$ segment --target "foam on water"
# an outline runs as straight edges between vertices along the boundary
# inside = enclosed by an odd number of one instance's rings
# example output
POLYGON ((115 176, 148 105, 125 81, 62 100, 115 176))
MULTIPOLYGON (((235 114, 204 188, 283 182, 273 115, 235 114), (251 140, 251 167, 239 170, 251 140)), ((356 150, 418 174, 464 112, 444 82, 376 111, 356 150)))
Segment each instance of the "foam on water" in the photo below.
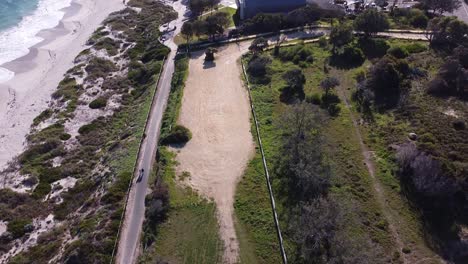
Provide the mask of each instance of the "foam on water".
MULTIPOLYGON (((39 0, 36 10, 32 12, 32 14, 23 17, 20 23, 14 26, 0 32, 0 65, 12 61, 29 53, 28 49, 44 40, 36 35, 42 30, 53 28, 58 25, 65 13, 63 9, 71 5, 72 0, 39 0)), ((0 68, 0 83, 4 82, 10 79, 14 76, 14 73, 4 68, 0 68)))

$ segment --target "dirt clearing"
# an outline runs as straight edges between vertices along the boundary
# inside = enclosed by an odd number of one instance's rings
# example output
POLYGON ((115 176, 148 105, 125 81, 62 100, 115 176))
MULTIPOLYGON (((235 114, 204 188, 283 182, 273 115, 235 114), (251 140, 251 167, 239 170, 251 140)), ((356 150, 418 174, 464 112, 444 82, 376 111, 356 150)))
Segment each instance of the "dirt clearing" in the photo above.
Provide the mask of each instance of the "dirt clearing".
POLYGON ((191 186, 205 196, 213 199, 217 206, 220 229, 220 235, 225 247, 223 258, 223 263, 237 263, 239 246, 236 236, 233 218, 234 209, 233 205, 236 186, 254 152, 254 144, 250 129, 250 110, 247 92, 242 83, 240 66, 237 61, 247 48, 248 42, 240 45, 232 44, 219 49, 214 63, 204 63, 204 51, 193 53, 189 65, 189 75, 187 80, 179 119, 179 123, 190 129, 193 135, 192 139, 185 146, 178 150, 177 160, 180 164, 177 169, 179 174, 186 171, 191 174, 187 181, 191 186))

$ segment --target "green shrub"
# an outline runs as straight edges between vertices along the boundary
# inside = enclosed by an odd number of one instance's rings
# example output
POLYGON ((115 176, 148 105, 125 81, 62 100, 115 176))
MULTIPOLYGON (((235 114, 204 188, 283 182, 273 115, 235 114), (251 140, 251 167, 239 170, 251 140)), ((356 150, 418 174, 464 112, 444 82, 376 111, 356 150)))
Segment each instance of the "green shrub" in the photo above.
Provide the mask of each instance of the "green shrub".
POLYGON ((52 94, 52 99, 57 99, 62 98, 64 102, 65 101, 76 99, 78 98, 78 91, 83 87, 79 85, 77 85, 75 78, 66 78, 60 82, 58 87, 56 91, 52 94))
POLYGON ((436 141, 435 137, 430 133, 426 133, 422 135, 419 138, 420 141, 422 142, 431 143, 435 143, 436 141))
POLYGON ((90 123, 90 124, 83 125, 83 126, 79 128, 78 132, 81 134, 86 134, 90 132, 95 130, 97 127, 98 126, 94 123, 90 123))
POLYGON ((43 121, 51 117, 53 113, 51 109, 46 109, 33 120, 33 125, 36 126, 43 121))
POLYGON ((152 79, 153 81, 153 76, 158 72, 160 68, 153 65, 146 66, 146 65, 139 62, 134 61, 130 63, 128 75, 129 80, 139 84, 144 84, 149 83, 152 79))
POLYGON ((33 193, 33 197, 40 199, 44 197, 46 195, 51 191, 51 184, 56 181, 60 180, 62 177, 62 171, 60 167, 41 167, 39 170, 39 183, 36 188, 35 188, 33 193))
POLYGON ((93 46, 98 50, 105 49, 110 56, 114 56, 118 54, 120 47, 121 41, 117 41, 112 39, 113 38, 105 37, 93 46))
POLYGON ((311 95, 309 95, 306 97, 306 101, 309 103, 311 103, 315 105, 321 105, 321 98, 320 94, 316 93, 315 93, 311 95))
POLYGON ((410 24, 414 27, 419 28, 425 29, 427 27, 429 19, 428 18, 422 11, 417 9, 412 9, 415 11, 411 12, 411 16, 409 19, 410 24))
POLYGON ((339 56, 346 64, 356 66, 361 65, 363 64, 365 60, 365 56, 362 50, 356 47, 347 45, 349 46, 344 47, 343 53, 339 56))
POLYGON ((318 42, 319 46, 323 48, 326 47, 327 47, 328 43, 328 41, 326 37, 324 36, 323 36, 319 38, 318 42))
POLYGON ((111 204, 115 204, 123 201, 124 198, 128 189, 130 182, 132 179, 133 174, 130 172, 125 172, 120 174, 117 178, 116 182, 110 187, 107 193, 103 196, 101 201, 104 203, 111 204))
POLYGON ((386 52, 389 54, 395 57, 396 58, 401 59, 405 58, 409 55, 408 51, 404 48, 399 46, 391 48, 386 52))
POLYGON ((192 135, 189 129, 181 125, 176 125, 172 130, 170 134, 165 138, 163 140, 163 144, 183 144, 188 142, 192 137, 192 135))
POLYGON ((98 97, 89 104, 89 107, 92 109, 96 109, 105 108, 107 104, 107 98, 103 97, 98 97))
POLYGON ((64 133, 60 135, 60 139, 64 141, 65 141, 71 138, 71 135, 67 133, 64 133))
POLYGON ((142 57, 141 61, 144 63, 146 63, 152 60, 161 60, 168 55, 169 51, 170 51, 169 48, 165 47, 159 43, 157 45, 151 46, 145 51, 142 57))
POLYGON ((25 164, 34 160, 42 155, 49 153, 58 148, 61 144, 62 143, 56 140, 49 140, 44 143, 40 144, 33 145, 30 147, 18 157, 21 164, 25 164))
POLYGON ((404 49, 410 53, 411 54, 420 53, 425 51, 429 48, 427 46, 421 43, 417 42, 412 42, 412 43, 404 45, 403 44, 404 49))
POLYGON ((64 132, 64 125, 60 123, 55 123, 33 134, 28 135, 27 138, 31 143, 40 143, 49 140, 54 139, 58 139, 60 135, 64 132))
POLYGON ((271 59, 267 56, 253 56, 249 61, 247 65, 247 71, 249 74, 251 78, 250 77, 250 82, 255 83, 260 83, 264 84, 269 83, 271 78, 268 74, 268 73, 270 69, 271 59))
POLYGON ((390 47, 386 40, 382 39, 372 39, 360 38, 358 44, 359 44, 359 48, 363 51, 366 56, 370 58, 375 58, 384 56, 387 52, 387 51, 390 47))
POLYGON ((88 62, 88 64, 85 68, 85 69, 88 74, 87 78, 85 79, 93 81, 99 78, 104 78, 108 76, 109 74, 118 70, 117 66, 111 61, 106 59, 95 57, 88 62))
POLYGON ((20 218, 22 219, 15 219, 9 222, 6 230, 12 234, 14 238, 18 238, 23 236, 26 233, 25 226, 33 223, 32 222, 30 219, 20 218))
POLYGON ((302 62, 312 63, 314 60, 313 55, 312 57, 313 52, 311 47, 304 45, 298 45, 298 46, 283 48, 280 51, 278 55, 279 58, 284 61, 291 61, 296 64, 298 64, 302 62))

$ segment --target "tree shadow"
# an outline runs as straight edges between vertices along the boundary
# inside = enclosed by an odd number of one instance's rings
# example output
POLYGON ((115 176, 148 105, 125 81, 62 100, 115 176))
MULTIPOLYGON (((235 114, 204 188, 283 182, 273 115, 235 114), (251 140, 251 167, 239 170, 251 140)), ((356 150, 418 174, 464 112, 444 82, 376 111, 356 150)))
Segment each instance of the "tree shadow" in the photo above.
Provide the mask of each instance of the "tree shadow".
POLYGON ((203 67, 203 69, 209 69, 215 67, 216 67, 216 63, 213 61, 208 61, 204 60, 203 67))
POLYGON ((166 144, 166 145, 175 149, 178 149, 179 150, 185 147, 187 143, 188 142, 185 142, 181 143, 174 143, 166 144))
POLYGON ((336 54, 329 57, 329 63, 330 65, 339 69, 349 70, 350 69, 360 67, 364 62, 363 60, 359 59, 351 59, 344 56, 340 54, 336 54))

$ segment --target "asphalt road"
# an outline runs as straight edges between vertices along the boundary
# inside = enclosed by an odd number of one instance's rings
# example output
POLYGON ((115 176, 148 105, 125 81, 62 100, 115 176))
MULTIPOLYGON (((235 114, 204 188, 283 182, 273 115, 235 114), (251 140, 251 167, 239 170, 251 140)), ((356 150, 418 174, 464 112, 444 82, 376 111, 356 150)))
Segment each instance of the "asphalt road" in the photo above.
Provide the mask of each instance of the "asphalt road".
POLYGON ((139 158, 137 174, 134 177, 133 186, 130 192, 124 223, 122 227, 118 250, 115 263, 122 264, 130 264, 136 262, 138 255, 138 249, 145 212, 145 198, 148 188, 148 175, 152 168, 154 162, 156 150, 158 145, 160 129, 163 115, 166 107, 171 88, 171 82, 175 67, 174 60, 177 49, 177 45, 173 41, 174 36, 178 34, 185 18, 185 8, 180 1, 175 2, 167 1, 179 14, 179 18, 163 28, 161 28, 161 31, 168 29, 173 30, 164 34, 167 40, 163 43, 171 49, 171 51, 167 58, 162 72, 147 126, 146 133, 146 137, 143 142, 139 158), (140 182, 136 182, 138 177, 138 173, 142 168, 145 171, 144 176, 140 182))

